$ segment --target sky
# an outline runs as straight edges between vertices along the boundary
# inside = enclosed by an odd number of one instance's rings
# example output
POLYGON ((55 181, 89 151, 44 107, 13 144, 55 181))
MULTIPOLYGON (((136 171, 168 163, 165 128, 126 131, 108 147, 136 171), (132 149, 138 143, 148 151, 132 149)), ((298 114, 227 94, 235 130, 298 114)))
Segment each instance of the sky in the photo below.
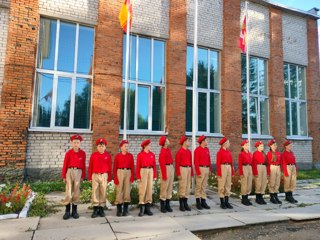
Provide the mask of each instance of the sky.
MULTIPOLYGON (((319 9, 320 9, 320 0, 271 0, 271 1, 286 5, 287 6, 295 8, 302 10, 307 11, 315 7, 319 9)), ((318 29, 319 37, 320 35, 320 20, 318 20, 318 29)), ((319 48, 320 46, 320 37, 319 38, 319 48)), ((319 10, 318 15, 320 15, 320 11, 319 10)))

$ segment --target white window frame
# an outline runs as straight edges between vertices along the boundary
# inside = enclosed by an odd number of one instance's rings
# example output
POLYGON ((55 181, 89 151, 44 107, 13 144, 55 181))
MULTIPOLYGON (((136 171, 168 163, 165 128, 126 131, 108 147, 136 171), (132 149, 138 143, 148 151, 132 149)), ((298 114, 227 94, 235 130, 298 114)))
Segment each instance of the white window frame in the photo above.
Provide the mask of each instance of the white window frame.
POLYGON ((287 135, 288 138, 298 139, 301 138, 308 138, 308 114, 306 114, 306 130, 307 134, 306 135, 302 135, 300 134, 301 130, 300 121, 300 104, 305 102, 306 106, 306 111, 308 108, 307 100, 306 85, 306 67, 301 65, 294 64, 288 63, 285 62, 284 65, 288 65, 288 89, 289 97, 285 97, 285 101, 289 101, 289 113, 290 117, 289 121, 290 127, 290 135, 287 135), (296 70, 297 82, 297 86, 299 81, 299 76, 298 71, 299 67, 303 68, 304 81, 305 87, 305 96, 306 96, 304 100, 300 99, 299 100, 300 90, 298 86, 297 87, 297 97, 291 98, 290 76, 290 75, 290 66, 295 66, 296 70), (292 111, 291 107, 292 103, 298 104, 297 105, 297 127, 298 133, 297 135, 293 135, 292 124, 292 111))
MULTIPOLYGON (((73 73, 67 72, 57 71, 58 63, 59 41, 60 29, 60 24, 61 20, 53 18, 40 17, 44 19, 56 20, 57 25, 56 32, 55 49, 54 70, 41 69, 37 67, 38 61, 39 48, 37 49, 36 66, 36 70, 34 78, 34 89, 32 111, 32 118, 30 124, 29 131, 38 131, 77 132, 91 132, 92 110, 93 77, 94 65, 93 67, 94 61, 92 63, 92 75, 80 74, 76 72, 77 66, 78 51, 79 31, 80 25, 83 26, 94 28, 93 26, 67 21, 62 20, 62 22, 71 23, 76 25, 75 53, 74 60, 74 69, 73 73), (51 116, 50 127, 39 127, 33 126, 34 106, 37 100, 36 91, 37 79, 38 73, 47 74, 51 74, 53 77, 52 105, 51 110, 51 116), (91 80, 91 90, 90 110, 89 129, 74 128, 75 95, 76 95, 76 78, 85 78, 91 80), (56 103, 57 98, 58 78, 60 77, 66 77, 71 78, 70 114, 69 121, 69 127, 60 127, 62 126, 55 127, 56 103)), ((40 28, 38 34, 38 39, 40 39, 40 28)), ((93 42, 93 50, 94 48, 94 40, 93 42)), ((94 50, 93 52, 93 60, 94 58, 94 50)), ((95 30, 94 33, 95 36, 95 30)))
MULTIPOLYGON (((258 80, 257 84, 258 92, 259 93, 255 94, 249 92, 249 99, 253 98, 258 102, 256 111, 257 115, 257 133, 251 133, 250 137, 252 138, 263 139, 271 139, 270 132, 270 105, 268 78, 268 61, 267 59, 255 56, 250 56, 249 62, 251 58, 256 58, 258 62, 258 60, 263 60, 264 62, 266 82, 265 84, 266 84, 265 88, 267 92, 266 95, 260 94, 260 89, 259 91, 260 85, 260 80, 261 82, 260 75, 259 76, 260 69, 259 64, 257 64, 257 68, 258 80), (269 134, 262 134, 261 131, 261 114, 260 112, 261 108, 260 104, 261 100, 267 100, 268 102, 268 118, 267 116, 269 134)), ((248 135, 248 134, 243 132, 242 137, 247 139, 248 135)), ((242 92, 240 96, 245 97, 247 96, 246 92, 242 92)))
MULTIPOLYGON (((207 89, 201 88, 196 87, 196 111, 196 115, 195 119, 196 123, 196 129, 197 127, 196 134, 198 136, 203 135, 210 136, 214 136, 219 137, 223 136, 221 133, 221 79, 221 63, 220 65, 221 60, 220 55, 221 57, 220 51, 219 51, 215 49, 204 47, 197 47, 207 51, 208 70, 207 79, 208 85, 207 89), (211 133, 210 130, 210 93, 218 94, 219 96, 219 117, 218 122, 219 120, 220 131, 215 133, 211 133), (207 111, 206 116, 206 127, 207 131, 198 131, 198 107, 199 93, 206 93, 207 97, 206 108, 207 111), (220 90, 213 89, 209 88, 211 87, 210 82, 210 52, 213 51, 217 53, 218 57, 218 70, 217 68, 218 73, 217 75, 219 78, 219 86, 220 90)), ((193 91, 193 87, 191 86, 186 86, 186 90, 190 90, 191 92, 193 91)), ((190 136, 193 133, 189 131, 186 131, 186 135, 190 136)), ((188 45, 188 46, 193 48, 195 46, 191 45, 188 45)))
MULTIPOLYGON (((128 78, 127 84, 128 88, 130 83, 135 85, 135 103, 134 124, 134 129, 132 130, 127 129, 127 133, 137 135, 141 134, 142 135, 160 135, 165 134, 166 124, 166 65, 166 41, 162 39, 145 36, 141 35, 134 34, 130 36, 135 36, 136 38, 135 74, 135 79, 130 79, 130 70, 128 78), (138 77, 139 61, 138 63, 139 57, 139 41, 140 37, 147 38, 151 40, 151 77, 150 82, 139 81, 138 77), (164 89, 164 93, 163 120, 163 131, 158 131, 152 130, 152 120, 153 98, 153 94, 152 87, 161 87, 164 89), (149 98, 148 105, 149 103, 148 122, 148 129, 138 129, 138 110, 137 112, 138 106, 138 92, 139 86, 143 87, 147 87, 149 90, 149 98), (164 43, 164 81, 162 84, 153 82, 153 77, 154 68, 153 70, 154 56, 154 40, 161 41, 164 43)), ((125 84, 125 76, 122 76, 122 84, 125 84)), ((120 125, 119 129, 121 134, 123 134, 123 130, 120 125)), ((124 60, 122 64, 125 64, 124 60)))

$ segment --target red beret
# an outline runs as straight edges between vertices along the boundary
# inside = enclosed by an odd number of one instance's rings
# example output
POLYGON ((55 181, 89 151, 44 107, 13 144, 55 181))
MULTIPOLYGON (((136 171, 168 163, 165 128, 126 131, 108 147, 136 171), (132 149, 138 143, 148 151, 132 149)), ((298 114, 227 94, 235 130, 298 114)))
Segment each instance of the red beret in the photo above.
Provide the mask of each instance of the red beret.
POLYGON ((145 140, 141 143, 141 147, 144 147, 150 144, 152 142, 148 139, 146 140, 145 140))
POLYGON ((199 137, 197 142, 200 144, 207 138, 203 135, 199 137))
POLYGON ((228 141, 229 140, 225 137, 224 137, 219 141, 219 145, 223 145, 224 143, 228 141))
POLYGON ((275 143, 276 143, 275 139, 273 139, 269 141, 268 145, 269 147, 275 143))
POLYGON ((255 144, 256 149, 259 145, 263 144, 263 142, 261 141, 257 141, 255 144))
POLYGON ((161 136, 159 140, 159 144, 160 146, 164 146, 166 139, 166 137, 165 136, 161 136))
POLYGON ((122 140, 119 145, 119 149, 120 148, 125 144, 126 144, 130 143, 126 140, 122 140))
POLYGON ((250 142, 248 140, 244 140, 243 142, 242 140, 241 146, 243 146, 248 143, 250 142))
POLYGON ((180 145, 184 145, 183 144, 187 139, 188 138, 184 135, 180 138, 180 142, 179 140, 180 145))
POLYGON ((70 138, 70 141, 77 140, 83 141, 83 139, 80 135, 74 134, 76 135, 72 135, 70 138))
POLYGON ((98 145, 102 144, 107 145, 107 142, 104 138, 100 138, 96 140, 96 145, 98 145))
POLYGON ((293 143, 289 140, 288 140, 284 142, 283 146, 287 146, 293 143))

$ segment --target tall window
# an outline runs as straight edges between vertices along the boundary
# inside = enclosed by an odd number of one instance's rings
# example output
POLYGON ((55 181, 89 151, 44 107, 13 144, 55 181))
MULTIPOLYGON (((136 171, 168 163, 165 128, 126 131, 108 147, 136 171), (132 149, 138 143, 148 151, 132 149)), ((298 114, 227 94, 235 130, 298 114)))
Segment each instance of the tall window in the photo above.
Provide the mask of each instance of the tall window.
MULTIPOLYGON (((128 97, 127 106, 128 110, 127 127, 128 130, 144 132, 148 131, 159 132, 164 131, 165 119, 165 42, 157 39, 132 35, 130 38, 130 54, 129 65, 128 88, 128 97)), ((124 36, 123 45, 123 82, 121 108, 121 129, 123 129, 124 104, 125 86, 125 74, 126 52, 126 36, 124 36)))
POLYGON ((91 104, 92 68, 94 37, 94 29, 90 27, 58 20, 41 18, 37 61, 33 115, 31 127, 53 129, 90 129, 91 104))
MULTIPOLYGON (((198 48, 198 82, 196 90, 197 106, 197 132, 209 134, 212 133, 220 133, 220 87, 219 64, 219 55, 217 51, 203 48, 198 48)), ((192 46, 188 46, 187 49, 186 81, 186 132, 192 132, 192 98, 193 92, 192 88, 193 84, 193 52, 194 50, 192 46)))
MULTIPOLYGON (((268 95, 267 74, 267 61, 263 59, 255 57, 250 57, 249 64, 249 95, 250 99, 249 103, 250 109, 250 117, 251 133, 258 135, 269 135, 269 99, 268 95)), ((247 95, 246 97, 247 89, 246 66, 246 56, 242 54, 242 62, 241 60, 242 68, 242 130, 243 134, 247 134, 248 130, 247 123, 247 95)))
POLYGON ((285 91, 286 113, 286 132, 288 136, 308 136, 307 121, 307 111, 306 90, 306 86, 305 67, 295 65, 291 64, 284 64, 284 79, 285 91))

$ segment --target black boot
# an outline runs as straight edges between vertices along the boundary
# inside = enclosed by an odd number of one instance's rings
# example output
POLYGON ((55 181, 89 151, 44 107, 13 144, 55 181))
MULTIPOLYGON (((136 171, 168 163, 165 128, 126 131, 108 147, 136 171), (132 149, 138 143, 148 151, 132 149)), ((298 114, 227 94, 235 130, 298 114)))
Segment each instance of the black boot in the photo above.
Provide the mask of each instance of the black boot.
POLYGON ((196 198, 196 207, 198 210, 202 210, 203 209, 201 205, 200 198, 196 198))
POLYGON ((249 199, 249 195, 248 194, 244 196, 246 196, 247 203, 251 206, 252 204, 250 200, 249 199))
POLYGON ((274 193, 274 197, 276 200, 278 204, 282 204, 282 200, 281 202, 278 197, 278 193, 274 193))
POLYGON ((247 199, 247 195, 242 195, 242 198, 241 203, 246 206, 247 206, 251 205, 249 204, 247 199))
POLYGON ((275 198, 275 193, 270 193, 270 202, 272 202, 274 204, 278 204, 277 200, 275 198))
POLYGON ((267 204, 264 199, 263 196, 263 194, 260 194, 260 200, 263 205, 267 204))
POLYGON ((122 216, 128 216, 129 214, 128 209, 129 203, 127 202, 125 202, 123 206, 123 211, 122 216))
POLYGON ((165 205, 167 212, 173 212, 172 208, 170 206, 170 199, 166 199, 166 205, 165 205))
POLYGON ((166 213, 167 211, 165 205, 165 201, 160 199, 160 209, 162 213, 166 213))
POLYGON ((98 215, 101 217, 105 217, 104 207, 103 206, 99 206, 98 215))
POLYGON ((145 208, 145 212, 143 212, 149 216, 152 216, 154 214, 152 213, 150 207, 151 209, 151 204, 149 203, 147 203, 145 208))
POLYGON ((256 194, 256 203, 259 203, 257 204, 262 205, 263 203, 262 204, 260 194, 256 194))
POLYGON ((230 209, 233 209, 233 207, 229 202, 229 197, 227 196, 225 196, 225 206, 230 209))
POLYGON ((73 204, 72 205, 72 214, 71 214, 74 219, 78 219, 79 218, 79 214, 77 212, 77 205, 73 204))
POLYGON ((145 205, 144 204, 140 204, 140 210, 139 215, 140 217, 144 216, 145 209, 145 205))
POLYGON ((285 200, 291 203, 290 194, 289 192, 285 192, 285 200))
POLYGON ((187 211, 191 211, 191 208, 189 206, 187 200, 188 202, 188 198, 184 198, 183 201, 185 210, 187 211))
POLYGON ((298 203, 298 201, 293 198, 293 192, 289 192, 290 194, 290 196, 292 203, 298 203))
POLYGON ((222 209, 226 209, 227 208, 225 204, 224 198, 220 198, 220 206, 222 209))
POLYGON ((201 198, 201 206, 206 209, 210 209, 210 206, 207 205, 206 200, 206 199, 201 198))
POLYGON ((98 207, 96 206, 93 207, 93 212, 91 216, 92 218, 96 218, 98 215, 98 207))
POLYGON ((64 220, 66 220, 70 218, 70 204, 67 204, 66 206, 65 213, 63 217, 64 220))
POLYGON ((180 208, 179 206, 180 211, 183 211, 184 213, 185 209, 183 199, 184 198, 179 198, 179 200, 180 208))
POLYGON ((117 215, 118 217, 122 216, 122 204, 117 204, 117 215))

